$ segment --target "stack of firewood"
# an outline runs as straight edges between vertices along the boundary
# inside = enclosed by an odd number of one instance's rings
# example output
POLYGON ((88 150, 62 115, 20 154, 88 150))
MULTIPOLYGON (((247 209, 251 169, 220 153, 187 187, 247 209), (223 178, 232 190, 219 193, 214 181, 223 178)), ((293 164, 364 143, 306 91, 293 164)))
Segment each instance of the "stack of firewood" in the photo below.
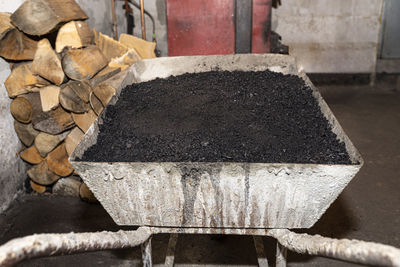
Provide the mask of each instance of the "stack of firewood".
POLYGON ((88 17, 74 0, 27 0, 12 14, 0 12, 0 56, 10 62, 11 72, 5 83, 9 97, 13 99, 10 106, 11 113, 15 119, 14 125, 16 133, 25 147, 20 156, 23 160, 32 165, 27 172, 32 189, 39 193, 49 192, 73 195, 79 195, 85 199, 94 200, 93 196, 74 171, 68 160, 69 157, 88 129, 102 111, 115 92, 115 82, 108 82, 113 80, 113 76, 122 71, 139 59, 155 57, 154 50, 155 44, 123 33, 118 41, 89 28, 85 21, 88 17))

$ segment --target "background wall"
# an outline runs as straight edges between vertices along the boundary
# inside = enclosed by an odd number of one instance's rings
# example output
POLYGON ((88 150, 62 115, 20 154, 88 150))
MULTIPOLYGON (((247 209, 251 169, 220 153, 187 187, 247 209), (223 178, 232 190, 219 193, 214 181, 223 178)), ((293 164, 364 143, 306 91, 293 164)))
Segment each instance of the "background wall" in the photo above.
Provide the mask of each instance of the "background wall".
POLYGON ((282 6, 273 10, 273 19, 272 24, 273 30, 282 36, 283 43, 289 46, 290 54, 294 55, 307 72, 330 73, 362 73, 375 71, 380 27, 380 22, 383 0, 282 0, 282 6))
MULTIPOLYGON (((289 45, 291 54, 295 56, 306 71, 324 73, 369 73, 375 70, 378 48, 380 28, 381 24, 380 19, 383 7, 383 0, 283 0, 280 7, 272 12, 272 28, 281 35, 285 44, 289 45)), ((103 0, 78 0, 90 17, 89 24, 107 34, 112 35, 111 27, 111 1, 103 0)), ((168 56, 167 33, 165 0, 145 1, 145 9, 153 15, 156 23, 156 35, 158 46, 162 56, 168 56)), ((126 21, 124 12, 122 8, 123 1, 117 0, 117 16, 119 33, 126 32, 126 21)), ((140 13, 138 9, 133 8, 135 21, 134 35, 141 37, 140 13)), ((146 15, 147 39, 151 41, 151 20, 146 15)))
MULTIPOLYGON (((95 28, 99 31, 110 36, 113 36, 112 27, 111 2, 110 0, 75 0, 87 14, 89 18, 88 22, 91 28, 95 28)), ((162 56, 167 56, 168 54, 167 34, 166 15, 165 0, 149 0, 144 2, 144 7, 153 17, 155 21, 155 29, 157 44, 157 49, 159 49, 162 56)), ((123 8, 124 1, 116 0, 116 10, 118 29, 119 34, 127 32, 127 22, 123 8)), ((135 23, 134 34, 135 36, 142 37, 141 33, 140 10, 131 5, 134 13, 134 19, 135 23)), ((152 22, 149 17, 145 14, 146 36, 148 41, 152 41, 152 22)), ((139 0, 133 0, 138 4, 139 0)))
MULTIPOLYGON (((374 71, 376 63, 380 28, 381 24, 380 19, 383 7, 383 0, 283 0, 282 5, 277 9, 273 9, 272 22, 273 29, 282 36, 283 42, 290 46, 290 53, 297 57, 298 61, 307 72, 332 73, 366 73, 374 71)), ((76 0, 88 15, 90 26, 112 37, 111 0, 76 0)), ((161 56, 168 56, 167 32, 165 0, 147 0, 144 7, 155 18, 156 37, 161 56)), ((125 12, 122 7, 124 1, 117 0, 116 10, 119 33, 126 32, 126 23, 125 12)), ((140 11, 133 7, 135 22, 134 35, 141 37, 140 11)), ((146 15, 146 38, 151 41, 152 31, 152 22, 146 15)), ((14 1, 0 0, 0 10, 5 5, 18 6, 23 0, 14 1)))
MULTIPOLYGON (((4 82, 10 73, 9 64, 0 57, 0 213, 6 209, 10 203, 22 189, 24 181, 26 177, 25 169, 25 165, 16 153, 21 149, 22 146, 14 130, 12 117, 9 110, 9 106, 11 101, 8 97, 6 90, 4 86, 4 82)), ((0 3, 0 12, 12 12, 24 1, 20 0, 10 1, 6 0, 2 0, 0 3)))
POLYGON ((399 47, 400 39, 400 21, 399 17, 400 11, 400 1, 396 0, 385 0, 383 13, 382 18, 381 42, 380 49, 380 57, 386 59, 400 59, 400 45, 399 47))

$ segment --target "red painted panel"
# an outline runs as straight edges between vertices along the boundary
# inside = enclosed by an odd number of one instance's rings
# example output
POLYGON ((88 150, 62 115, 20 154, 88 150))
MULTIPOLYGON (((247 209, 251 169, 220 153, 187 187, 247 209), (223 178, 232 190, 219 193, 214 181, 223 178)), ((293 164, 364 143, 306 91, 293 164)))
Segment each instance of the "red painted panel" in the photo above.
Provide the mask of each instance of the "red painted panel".
POLYGON ((235 50, 234 4, 234 0, 167 0, 168 45, 169 56, 200 55, 225 54, 233 54, 235 50))
POLYGON ((270 43, 271 21, 271 14, 272 0, 253 0, 253 7, 252 30, 252 53, 266 53, 270 52, 270 43))

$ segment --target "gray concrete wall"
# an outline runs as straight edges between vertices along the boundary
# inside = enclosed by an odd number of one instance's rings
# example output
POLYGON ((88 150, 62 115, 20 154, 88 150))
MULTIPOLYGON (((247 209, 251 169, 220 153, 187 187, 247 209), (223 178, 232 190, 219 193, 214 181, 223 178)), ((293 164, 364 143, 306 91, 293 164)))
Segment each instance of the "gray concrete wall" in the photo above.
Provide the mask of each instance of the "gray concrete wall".
MULTIPOLYGON (((4 82, 10 73, 9 64, 0 57, 0 213, 6 209, 12 201, 22 189, 24 179, 26 178, 25 165, 19 157, 17 153, 21 148, 22 146, 13 128, 13 119, 9 111, 9 106, 11 101, 8 97, 6 90, 4 86, 4 82)), ((0 12, 12 12, 24 1, 20 0, 12 1, 6 0, 0 0, 0 12)))
POLYGON ((273 11, 273 29, 282 36, 283 42, 289 46, 290 51, 307 72, 332 73, 356 73, 371 72, 375 70, 380 27, 380 18, 384 0, 282 0, 282 6, 273 11))
POLYGON ((400 28, 400 20, 399 16, 400 10, 400 1, 396 0, 385 0, 383 15, 382 20, 382 25, 380 49, 380 53, 379 57, 383 59, 400 59, 400 45, 399 47, 400 39, 400 34, 399 36, 400 28))
POLYGON ((89 17, 88 22, 90 27, 95 29, 107 35, 112 36, 112 32, 111 5, 111 1, 105 0, 76 0, 76 1, 89 17))

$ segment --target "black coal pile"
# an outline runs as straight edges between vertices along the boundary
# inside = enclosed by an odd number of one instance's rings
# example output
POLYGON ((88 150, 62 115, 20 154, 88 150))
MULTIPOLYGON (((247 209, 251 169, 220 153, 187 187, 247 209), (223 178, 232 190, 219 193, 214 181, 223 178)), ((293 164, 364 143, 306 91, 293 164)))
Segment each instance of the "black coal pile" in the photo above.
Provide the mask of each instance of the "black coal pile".
POLYGON ((203 73, 187 74, 131 85, 123 89, 117 104, 108 107, 103 115, 104 123, 100 125, 97 143, 88 149, 80 160, 96 162, 239 162, 286 163, 352 164, 343 142, 339 141, 321 112, 318 103, 312 95, 312 90, 306 86, 303 80, 296 76, 266 71, 261 72, 227 71, 213 71, 203 73))

